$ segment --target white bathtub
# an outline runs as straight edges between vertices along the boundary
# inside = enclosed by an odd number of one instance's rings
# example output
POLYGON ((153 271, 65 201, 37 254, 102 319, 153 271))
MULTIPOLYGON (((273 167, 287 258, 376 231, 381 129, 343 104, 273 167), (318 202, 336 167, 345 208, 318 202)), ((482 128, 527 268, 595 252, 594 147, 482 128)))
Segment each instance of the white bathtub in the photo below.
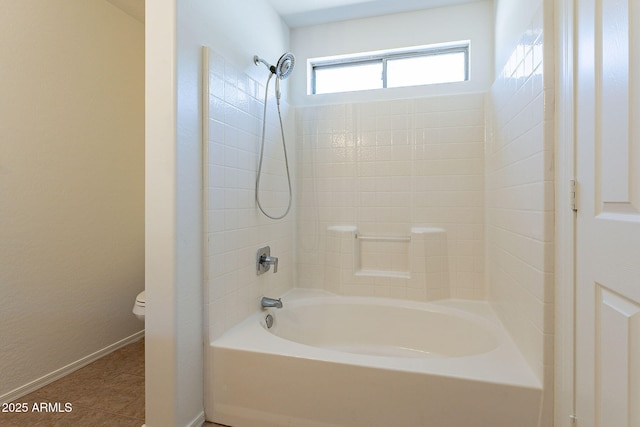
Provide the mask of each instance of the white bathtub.
POLYGON ((235 427, 306 426, 419 427, 537 427, 542 393, 540 384, 491 310, 487 303, 452 300, 424 303, 376 298, 345 297, 296 289, 283 296, 284 309, 265 310, 250 317, 213 342, 208 350, 205 408, 208 420, 235 427), (270 313, 275 321, 271 329, 266 329, 265 318, 270 313))

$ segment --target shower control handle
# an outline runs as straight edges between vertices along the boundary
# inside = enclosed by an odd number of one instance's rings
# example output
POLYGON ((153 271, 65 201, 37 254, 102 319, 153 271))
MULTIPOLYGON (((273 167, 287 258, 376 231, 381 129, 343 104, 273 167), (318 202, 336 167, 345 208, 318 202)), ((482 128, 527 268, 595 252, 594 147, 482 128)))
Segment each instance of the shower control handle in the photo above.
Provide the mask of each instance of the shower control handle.
POLYGON ((270 265, 273 265, 274 269, 273 272, 277 274, 278 262, 278 258, 264 255, 260 258, 260 263, 264 265, 266 264, 267 265, 267 269, 268 271, 270 265))
POLYGON ((266 246, 257 250, 256 261, 256 274, 260 275, 270 270, 272 264, 274 267, 273 272, 277 274, 278 262, 278 258, 270 255, 270 246, 266 246))

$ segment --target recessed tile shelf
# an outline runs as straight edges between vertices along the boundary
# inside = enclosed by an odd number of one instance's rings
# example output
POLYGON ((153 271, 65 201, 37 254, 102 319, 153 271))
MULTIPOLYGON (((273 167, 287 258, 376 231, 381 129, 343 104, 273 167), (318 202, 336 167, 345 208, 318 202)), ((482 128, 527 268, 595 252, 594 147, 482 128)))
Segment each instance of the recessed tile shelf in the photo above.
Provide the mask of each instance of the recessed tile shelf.
POLYGON ((396 297, 424 301, 449 297, 449 283, 446 230, 438 227, 414 227, 405 235, 393 235, 381 232, 374 235, 360 234, 357 226, 332 226, 327 228, 326 285, 328 290, 350 295, 371 292, 375 295, 396 297))

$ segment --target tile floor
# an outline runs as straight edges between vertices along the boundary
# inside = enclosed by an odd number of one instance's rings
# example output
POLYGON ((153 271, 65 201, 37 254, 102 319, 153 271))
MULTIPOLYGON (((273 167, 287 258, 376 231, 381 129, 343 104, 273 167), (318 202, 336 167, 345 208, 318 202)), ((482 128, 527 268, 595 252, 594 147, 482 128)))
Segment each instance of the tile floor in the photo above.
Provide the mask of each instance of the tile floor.
MULTIPOLYGON (((145 405, 144 370, 144 339, 122 348, 46 386, 18 399, 14 403, 26 404, 28 411, 24 413, 0 413, 0 426, 8 427, 140 427, 144 422, 145 405), (37 407, 51 401, 50 408, 59 412, 39 412, 33 410, 34 403, 37 407), (65 403, 70 403, 71 411, 65 412, 65 403)), ((204 423, 208 427, 220 426, 213 423, 204 423)))

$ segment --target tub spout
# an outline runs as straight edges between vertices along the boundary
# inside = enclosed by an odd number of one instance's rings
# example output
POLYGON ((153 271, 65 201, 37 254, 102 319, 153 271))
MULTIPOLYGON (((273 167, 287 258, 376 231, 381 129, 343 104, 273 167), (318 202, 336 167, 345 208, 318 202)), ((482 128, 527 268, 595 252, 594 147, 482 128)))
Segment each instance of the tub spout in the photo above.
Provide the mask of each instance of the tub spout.
POLYGON ((276 299, 271 298, 262 296, 261 301, 261 306, 264 308, 282 308, 283 304, 280 298, 276 299))

